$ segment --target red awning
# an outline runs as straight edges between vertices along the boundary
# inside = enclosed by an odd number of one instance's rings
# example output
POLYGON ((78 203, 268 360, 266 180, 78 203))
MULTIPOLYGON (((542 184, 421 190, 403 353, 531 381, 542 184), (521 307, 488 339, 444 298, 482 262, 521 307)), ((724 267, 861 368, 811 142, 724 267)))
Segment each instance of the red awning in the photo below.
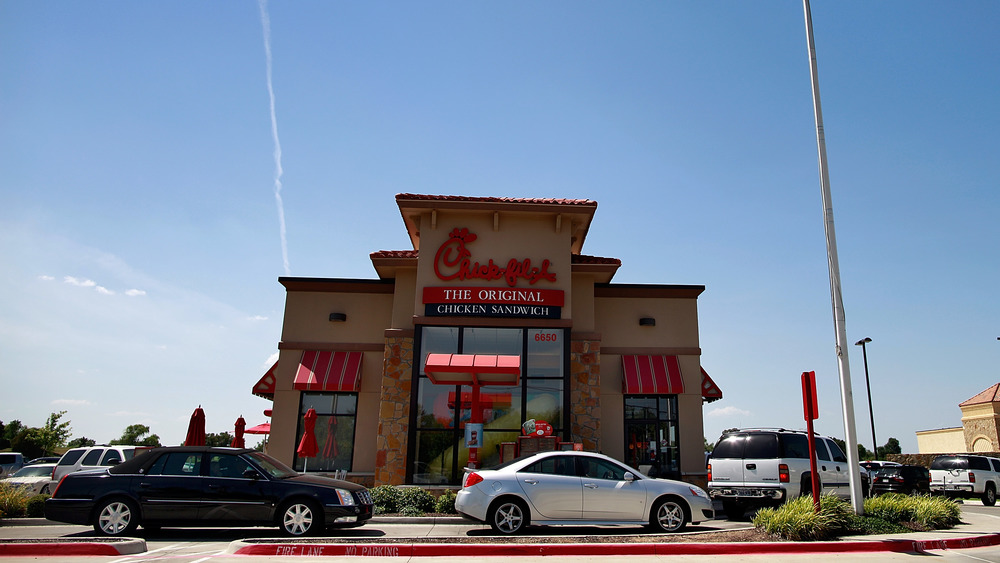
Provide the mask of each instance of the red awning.
POLYGON ((277 366, 277 360, 272 366, 260 379, 254 386, 252 390, 252 394, 266 399, 273 400, 274 396, 276 380, 275 377, 275 370, 277 366))
POLYGON ((357 392, 360 385, 362 352, 324 351, 304 351, 293 384, 295 390, 308 391, 357 392))
POLYGON ((724 398, 721 390, 702 367, 701 371, 702 375, 702 394, 704 402, 711 402, 724 398))
POLYGON ((460 385, 518 385, 520 372, 520 357, 511 355, 477 355, 455 354, 432 354, 427 355, 424 371, 433 384, 460 385))
POLYGON ((622 355, 623 373, 623 394, 678 394, 684 392, 683 380, 677 357, 665 355, 622 355))

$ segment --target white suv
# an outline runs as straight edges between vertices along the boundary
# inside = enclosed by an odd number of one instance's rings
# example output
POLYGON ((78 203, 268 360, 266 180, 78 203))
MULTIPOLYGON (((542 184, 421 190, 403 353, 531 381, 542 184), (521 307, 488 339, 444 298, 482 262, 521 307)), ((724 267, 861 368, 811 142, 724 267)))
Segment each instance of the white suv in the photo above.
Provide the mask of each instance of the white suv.
POLYGON ((945 495, 950 497, 979 498, 985 506, 995 506, 997 498, 997 492, 1000 488, 1000 459, 976 455, 942 455, 935 457, 930 466, 930 488, 932 493, 945 495))
POLYGON ((151 449, 147 447, 127 446, 111 446, 104 445, 97 446, 74 448, 67 451, 59 460, 52 472, 52 480, 57 484, 66 474, 79 471, 102 469, 132 459, 136 453, 151 449))
MULTIPOLYGON (((786 501, 811 492, 811 476, 807 432, 782 429, 744 429, 725 434, 714 447, 708 466, 708 489, 711 497, 722 502, 724 510, 729 518, 741 518, 747 508, 781 504, 786 501)), ((843 498, 850 498, 849 469, 848 459, 839 446, 830 438, 813 435, 817 458, 818 481, 823 494, 834 494, 843 498)))

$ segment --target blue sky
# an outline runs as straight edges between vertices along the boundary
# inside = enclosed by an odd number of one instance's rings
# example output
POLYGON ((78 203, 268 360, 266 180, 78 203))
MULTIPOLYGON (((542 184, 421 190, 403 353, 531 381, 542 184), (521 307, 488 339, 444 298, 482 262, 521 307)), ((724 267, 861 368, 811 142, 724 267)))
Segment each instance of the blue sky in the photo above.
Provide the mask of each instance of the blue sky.
MULTIPOLYGON (((166 443, 180 443, 193 408, 204 406, 209 432, 227 431, 240 414, 257 425, 269 403, 248 393, 277 351, 284 300, 279 275, 375 279, 369 252, 410 248, 393 196, 397 193, 584 198, 600 203, 583 252, 622 259, 616 283, 705 284, 699 303, 702 362, 726 397, 705 407, 705 435, 712 441, 733 426, 802 426, 799 374, 814 369, 819 379, 821 433, 844 437, 803 16, 800 2, 274 2, 262 7, 256 2, 37 2, 0 0, 0 333, 0 418, 39 427, 51 411, 66 410, 75 435, 108 442, 130 424, 145 423, 166 443), (270 26, 272 115, 263 24, 270 26)), ((867 337, 878 442, 897 437, 906 451, 916 451, 915 431, 960 425, 959 403, 1000 380, 998 128, 1000 3, 986 1, 946 2, 817 0, 812 5, 849 342, 867 337)), ((850 354, 859 441, 871 447, 861 348, 851 345, 850 354)))

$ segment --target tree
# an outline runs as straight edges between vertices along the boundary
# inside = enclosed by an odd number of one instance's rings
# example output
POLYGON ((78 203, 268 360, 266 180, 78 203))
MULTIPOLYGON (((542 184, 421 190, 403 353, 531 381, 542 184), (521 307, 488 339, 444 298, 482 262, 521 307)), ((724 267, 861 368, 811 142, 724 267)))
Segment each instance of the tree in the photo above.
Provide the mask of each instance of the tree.
POLYGON ((885 445, 877 448, 879 457, 881 459, 885 459, 887 454, 901 454, 901 448, 897 439, 891 436, 887 441, 885 445))
POLYGON ((66 411, 61 411, 57 413, 51 413, 40 433, 42 440, 41 444, 47 454, 54 453, 56 448, 65 446, 71 434, 70 421, 60 422, 66 411))
POLYGON ((96 441, 85 437, 80 437, 72 440, 67 443, 66 447, 70 448, 87 447, 96 445, 96 441))
POLYGON ((127 426, 121 437, 110 442, 111 445, 128 445, 151 446, 158 447, 161 445, 158 435, 151 434, 143 439, 144 435, 149 434, 150 430, 148 426, 140 424, 135 424, 127 426))
POLYGON ((205 446, 213 447, 227 447, 231 444, 233 437, 232 433, 226 432, 220 433, 210 433, 206 434, 205 446))
POLYGON ((714 444, 709 442, 707 439, 703 437, 704 441, 704 450, 707 454, 712 452, 714 448, 714 444))

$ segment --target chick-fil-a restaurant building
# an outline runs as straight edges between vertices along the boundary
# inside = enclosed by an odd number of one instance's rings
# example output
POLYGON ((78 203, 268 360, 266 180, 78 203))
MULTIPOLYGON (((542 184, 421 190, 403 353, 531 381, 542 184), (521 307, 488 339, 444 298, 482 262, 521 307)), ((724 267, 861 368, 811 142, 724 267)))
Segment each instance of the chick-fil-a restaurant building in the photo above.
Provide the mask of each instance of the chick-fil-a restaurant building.
MULTIPOLYGON (((254 394, 274 401, 267 452, 301 471, 330 473, 345 470, 348 479, 369 485, 396 484, 457 485, 469 463, 486 467, 536 449, 578 449, 603 452, 646 473, 706 484, 702 404, 723 394, 701 366, 697 304, 704 285, 611 283, 622 261, 581 252, 598 204, 590 200, 443 196, 398 194, 395 198, 413 249, 376 251, 369 254, 378 279, 282 277, 286 300, 278 360, 253 387, 254 394), (310 409, 309 425, 316 440, 315 452, 298 451, 310 409)), ((649 260, 657 260, 655 246, 650 245, 649 260)))

